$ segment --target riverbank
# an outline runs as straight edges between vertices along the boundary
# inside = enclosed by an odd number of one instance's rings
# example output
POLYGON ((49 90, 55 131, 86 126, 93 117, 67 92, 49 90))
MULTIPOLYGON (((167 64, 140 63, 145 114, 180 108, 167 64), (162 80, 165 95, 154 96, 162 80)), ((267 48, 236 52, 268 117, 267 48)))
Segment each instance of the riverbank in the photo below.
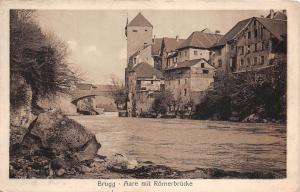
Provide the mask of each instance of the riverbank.
POLYGON ((51 160, 45 157, 33 155, 22 156, 12 158, 10 162, 10 178, 36 178, 59 179, 63 178, 74 179, 127 179, 133 178, 136 179, 278 179, 286 177, 286 170, 279 170, 272 172, 248 172, 226 171, 221 169, 211 168, 198 168, 187 171, 181 171, 162 165, 156 165, 150 162, 139 163, 133 168, 127 168, 128 162, 120 161, 117 164, 103 157, 84 162, 70 169, 65 169, 59 173, 53 174, 53 170, 51 170, 51 160))
POLYGON ((105 179, 127 178, 150 179, 192 179, 201 178, 206 179, 229 178, 286 178, 285 163, 286 148, 285 143, 285 128, 275 124, 241 124, 226 122, 212 122, 208 121, 147 119, 92 116, 73 116, 69 118, 59 114, 47 114, 40 114, 28 129, 11 126, 10 149, 10 178, 84 178, 105 179), (100 145, 97 141, 101 142, 101 149, 97 150, 100 145))

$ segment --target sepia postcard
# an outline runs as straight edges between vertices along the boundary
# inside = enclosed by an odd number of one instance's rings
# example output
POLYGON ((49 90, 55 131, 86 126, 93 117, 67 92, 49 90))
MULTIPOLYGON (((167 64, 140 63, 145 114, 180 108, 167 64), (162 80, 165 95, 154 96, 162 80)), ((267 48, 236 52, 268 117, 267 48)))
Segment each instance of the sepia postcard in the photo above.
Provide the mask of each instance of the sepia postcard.
POLYGON ((293 192, 300 191, 299 149, 300 89, 299 58, 300 32, 299 23, 300 9, 299 2, 289 1, 160 1, 153 0, 145 1, 82 1, 5 1, 0 1, 1 26, 0 47, 1 72, 0 117, 1 121, 0 140, 0 191, 87 191, 108 192, 185 191, 190 192, 209 191, 282 191, 293 192))

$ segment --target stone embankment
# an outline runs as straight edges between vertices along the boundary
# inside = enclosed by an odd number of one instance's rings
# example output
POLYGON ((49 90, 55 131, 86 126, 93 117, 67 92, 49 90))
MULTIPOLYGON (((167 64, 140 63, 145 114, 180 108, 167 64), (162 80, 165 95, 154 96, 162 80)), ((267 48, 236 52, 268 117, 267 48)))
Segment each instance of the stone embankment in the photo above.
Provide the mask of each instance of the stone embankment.
POLYGON ((227 171, 211 168, 198 168, 188 171, 181 171, 162 165, 156 165, 151 162, 138 162, 121 154, 116 154, 110 157, 101 156, 97 153, 101 146, 96 139, 95 135, 87 130, 80 124, 59 113, 51 112, 46 112, 38 115, 28 128, 24 128, 12 126, 10 137, 10 178, 83 178, 106 179, 129 178, 151 179, 170 178, 168 179, 193 178, 203 178, 207 179, 212 178, 281 178, 285 177, 285 170, 273 172, 245 172, 227 171))

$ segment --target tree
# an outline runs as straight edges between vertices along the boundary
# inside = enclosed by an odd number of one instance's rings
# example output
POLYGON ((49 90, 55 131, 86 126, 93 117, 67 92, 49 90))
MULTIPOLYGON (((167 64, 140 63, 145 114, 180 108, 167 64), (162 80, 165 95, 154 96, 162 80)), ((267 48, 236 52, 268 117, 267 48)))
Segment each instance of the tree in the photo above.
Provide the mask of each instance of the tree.
POLYGON ((124 85, 116 76, 112 75, 111 78, 111 83, 112 87, 111 88, 110 93, 118 109, 124 109, 126 107, 127 97, 127 91, 125 86, 124 85))
POLYGON ((23 102, 17 102, 22 100, 22 95, 26 93, 21 93, 16 94, 14 93, 19 92, 13 88, 18 87, 13 85, 19 83, 16 81, 12 77, 20 76, 25 79, 26 83, 29 84, 32 91, 32 105, 33 109, 40 108, 37 104, 37 99, 48 97, 59 92, 68 93, 71 87, 76 84, 79 80, 78 76, 70 70, 69 65, 67 62, 67 57, 68 53, 66 44, 53 35, 45 34, 35 20, 36 12, 31 10, 10 10, 10 66, 11 82, 10 80, 11 88, 11 105, 19 105, 23 102))
POLYGON ((156 113, 157 117, 159 114, 164 115, 165 115, 172 104, 173 98, 173 96, 170 91, 166 90, 162 92, 161 93, 156 95, 154 101, 152 105, 152 110, 156 113))

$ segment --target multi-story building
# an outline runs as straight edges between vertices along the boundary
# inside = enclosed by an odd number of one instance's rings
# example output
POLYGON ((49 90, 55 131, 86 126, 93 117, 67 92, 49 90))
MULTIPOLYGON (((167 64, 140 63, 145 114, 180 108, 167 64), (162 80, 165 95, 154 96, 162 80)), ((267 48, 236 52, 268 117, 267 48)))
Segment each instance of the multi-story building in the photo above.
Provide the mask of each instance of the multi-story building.
POLYGON ((134 66, 129 72, 128 78, 129 88, 129 98, 127 110, 128 110, 129 116, 139 116, 143 114, 151 111, 153 102, 154 102, 155 96, 159 94, 163 91, 164 87, 163 75, 160 71, 154 68, 148 63, 143 62, 134 66))
POLYGON ((203 58, 199 58, 201 59, 197 59, 180 62, 166 69, 165 70, 165 90, 171 92, 173 96, 174 101, 179 104, 179 107, 184 107, 190 104, 199 104, 202 98, 210 87, 210 86, 213 81, 213 79, 215 68, 208 63, 208 61, 203 58))
POLYGON ((159 42, 155 41, 152 37, 153 26, 140 12, 131 22, 126 25, 125 31, 127 38, 127 66, 125 70, 125 83, 128 93, 128 97, 127 108, 128 116, 135 116, 141 114, 141 113, 150 111, 152 104, 154 100, 154 94, 157 94, 161 89, 164 83, 162 73, 158 70, 154 68, 154 65, 158 65, 157 62, 158 59, 156 58, 159 53, 157 53, 156 45, 158 47, 159 42), (153 52, 157 55, 153 57, 153 52))
POLYGON ((222 36, 220 34, 208 33, 206 29, 205 31, 198 31, 194 32, 184 41, 178 46, 175 52, 168 56, 167 66, 165 70, 165 89, 171 92, 175 100, 182 103, 183 105, 189 103, 198 104, 205 93, 210 87, 211 83, 213 82, 213 78, 215 69, 216 68, 209 63, 210 57, 210 52, 209 48, 219 40, 222 36))
POLYGON ((228 72, 239 72, 262 69, 273 65, 273 60, 278 57, 286 56, 287 23, 285 11, 280 11, 274 12, 272 9, 266 18, 262 17, 255 17, 243 20, 239 22, 214 45, 212 47, 211 61, 212 65, 219 67, 221 62, 222 69, 228 72))

